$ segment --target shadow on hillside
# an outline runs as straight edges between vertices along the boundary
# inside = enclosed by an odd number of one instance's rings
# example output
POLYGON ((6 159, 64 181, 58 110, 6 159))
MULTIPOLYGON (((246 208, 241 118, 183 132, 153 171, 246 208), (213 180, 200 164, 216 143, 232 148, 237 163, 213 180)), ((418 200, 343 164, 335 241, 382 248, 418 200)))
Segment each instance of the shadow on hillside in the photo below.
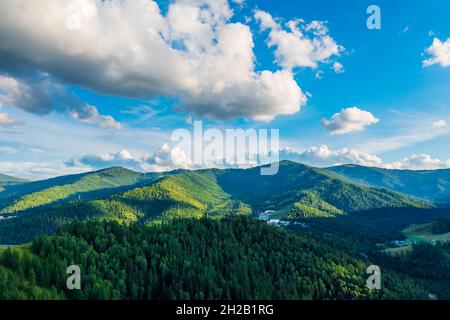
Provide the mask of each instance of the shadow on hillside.
POLYGON ((445 216, 450 216, 450 208, 428 208, 428 209, 409 207, 403 208, 390 208, 367 210, 355 212, 333 218, 317 218, 313 220, 307 220, 313 226, 332 233, 339 233, 343 235, 351 235, 366 240, 381 242, 403 239, 405 238, 401 231, 410 224, 421 224, 428 223, 438 218, 445 216))

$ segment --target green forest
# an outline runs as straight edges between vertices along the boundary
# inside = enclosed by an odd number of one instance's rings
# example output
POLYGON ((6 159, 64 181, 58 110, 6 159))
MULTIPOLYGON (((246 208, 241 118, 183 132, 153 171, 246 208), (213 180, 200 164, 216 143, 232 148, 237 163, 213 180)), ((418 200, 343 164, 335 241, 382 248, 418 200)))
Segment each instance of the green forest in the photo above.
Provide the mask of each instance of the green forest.
POLYGON ((428 287, 411 278, 389 270, 383 271, 383 285, 381 290, 368 290, 365 285, 367 277, 366 269, 370 262, 362 257, 356 258, 332 239, 308 232, 304 233, 276 228, 250 218, 242 216, 214 220, 209 218, 176 220, 156 226, 133 225, 129 227, 112 222, 73 223, 54 236, 46 236, 34 240, 28 250, 7 249, 0 257, 0 299, 218 299, 426 299, 428 287), (82 273, 82 290, 67 290, 66 285, 66 267, 72 264, 80 265, 82 273))
MULTIPOLYGON (((319 169, 288 161, 282 161, 278 175, 260 176, 260 168, 219 170, 214 169, 145 174, 118 168, 33 182, 3 176, 0 200, 0 299, 286 299, 450 299, 450 246, 448 242, 409 242, 395 254, 388 253, 407 238, 402 230, 411 225, 429 224, 432 232, 440 235, 448 233, 449 207, 429 200, 371 184, 366 184, 328 169, 319 169), (382 273, 382 290, 370 290, 366 287, 367 267, 374 264, 380 266, 382 273), (67 268, 70 264, 80 266, 82 274, 82 290, 67 290, 67 268), (282 228, 257 219, 263 211, 273 212, 269 216, 285 222, 282 228)), ((435 190, 424 186, 422 190, 435 190)))

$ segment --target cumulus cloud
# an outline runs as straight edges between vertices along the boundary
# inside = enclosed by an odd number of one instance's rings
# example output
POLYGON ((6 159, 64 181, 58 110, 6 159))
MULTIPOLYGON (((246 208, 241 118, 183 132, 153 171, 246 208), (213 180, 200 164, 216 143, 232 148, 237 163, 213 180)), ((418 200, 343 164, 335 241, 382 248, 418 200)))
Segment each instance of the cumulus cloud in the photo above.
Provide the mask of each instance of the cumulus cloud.
POLYGON ((331 135, 341 135, 346 134, 352 132, 359 132, 364 130, 370 125, 378 123, 379 119, 375 118, 370 112, 362 110, 356 107, 342 109, 339 113, 334 114, 330 120, 323 119, 322 124, 329 130, 331 135))
POLYGON ((139 157, 135 157, 127 150, 122 150, 116 153, 110 153, 86 155, 78 159, 72 159, 65 162, 67 167, 81 167, 93 169, 100 169, 117 166, 124 167, 138 171, 144 171, 159 172, 168 171, 176 169, 189 169, 194 168, 183 149, 170 147, 166 142, 152 154, 139 157))
POLYGON ((134 158, 128 150, 122 150, 116 153, 108 153, 100 154, 86 155, 78 159, 73 159, 65 162, 66 166, 71 167, 88 167, 94 169, 100 169, 110 167, 119 166, 126 167, 132 169, 140 169, 140 163, 139 159, 134 158))
POLYGON ((260 10, 255 10, 254 17, 259 23, 262 30, 269 30, 268 47, 275 47, 275 53, 276 63, 288 70, 291 70, 297 67, 304 67, 317 68, 319 63, 328 62, 331 57, 340 55, 344 48, 336 43, 336 41, 328 34, 329 32, 325 22, 321 21, 313 21, 307 24, 302 19, 291 20, 286 23, 286 29, 279 23, 267 12, 260 10))
POLYGON ((122 129, 122 125, 118 122, 110 115, 101 115, 98 111, 94 106, 85 104, 83 107, 72 111, 71 113, 72 117, 86 123, 97 124, 103 128, 113 128, 118 130, 122 129))
POLYGON ((150 171, 158 172, 167 171, 175 169, 189 169, 193 168, 191 161, 187 156, 184 150, 180 148, 172 148, 166 143, 152 155, 144 160, 143 168, 144 168, 150 171))
POLYGON ((447 126, 447 122, 444 120, 440 120, 433 122, 433 126, 437 128, 442 128, 447 126))
POLYGON ((48 82, 44 79, 39 77, 35 81, 28 84, 11 77, 0 75, 0 102, 3 104, 13 106, 37 114, 47 113, 49 108, 53 103, 49 94, 46 94, 50 91, 48 82))
MULTIPOLYGON (((43 0, 38 2, 19 0, 5 0, 0 2, 0 11, 4 13, 0 22, 0 69, 9 74, 20 74, 41 71, 65 83, 78 85, 106 94, 146 99, 157 96, 169 96, 179 99, 178 109, 200 116, 221 119, 244 117, 268 122, 278 115, 296 114, 306 102, 306 97, 294 79, 291 70, 268 71, 255 69, 254 45, 250 28, 240 22, 232 22, 233 12, 228 0, 180 0, 170 3, 166 14, 162 14, 156 1, 140 0, 133 1, 43 0)), ((339 46, 324 32, 322 24, 314 23, 304 27, 306 32, 314 36, 310 39, 305 35, 300 37, 298 28, 292 24, 291 29, 287 34, 294 38, 295 50, 303 56, 298 60, 292 57, 293 53, 287 52, 276 34, 281 34, 281 30, 273 30, 273 43, 278 46, 278 56, 282 65, 315 67, 318 63, 339 52, 339 46)))
POLYGON ((397 162, 383 164, 383 167, 391 169, 402 169, 423 170, 432 170, 450 168, 450 159, 446 160, 434 159, 428 154, 416 154, 397 162))
POLYGON ((382 164, 382 160, 378 157, 374 155, 347 148, 336 150, 330 150, 328 146, 324 145, 318 147, 313 147, 307 148, 301 151, 297 151, 291 148, 285 148, 280 151, 280 159, 285 160, 290 160, 307 164, 314 166, 323 167, 345 164, 356 164, 366 166, 379 166, 382 164))
MULTIPOLYGON (((111 115, 101 115, 96 108, 83 102, 76 96, 68 92, 60 85, 51 80, 48 76, 39 76, 34 78, 20 79, 0 75, 0 102, 6 105, 16 107, 38 115, 48 113, 54 110, 61 112, 69 111, 74 119, 87 123, 96 124, 104 128, 108 127, 121 130, 122 126, 111 115)), ((7 121, 6 114, 3 114, 3 119, 6 124, 7 121)), ((16 125, 21 123, 17 121, 9 125, 16 125)), ((0 125, 2 125, 2 116, 0 116, 0 125)))
POLYGON ((347 164, 355 164, 365 166, 392 169, 425 170, 433 170, 450 168, 450 159, 446 160, 435 159, 426 154, 414 154, 399 161, 391 162, 386 162, 376 155, 364 152, 354 149, 344 148, 336 150, 331 150, 326 144, 318 147, 310 147, 300 151, 290 148, 285 148, 280 151, 280 160, 290 160, 318 167, 326 167, 347 164))
POLYGON ((428 67, 437 64, 442 67, 446 67, 450 66, 450 37, 444 42, 435 37, 430 47, 426 48, 425 52, 429 57, 422 62, 424 67, 428 67))

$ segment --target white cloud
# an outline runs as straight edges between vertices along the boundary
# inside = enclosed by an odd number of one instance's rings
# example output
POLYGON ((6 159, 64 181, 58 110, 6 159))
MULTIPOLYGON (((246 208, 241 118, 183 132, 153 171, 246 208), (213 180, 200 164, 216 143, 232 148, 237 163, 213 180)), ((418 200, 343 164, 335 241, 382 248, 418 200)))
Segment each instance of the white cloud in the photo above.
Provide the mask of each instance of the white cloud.
MULTIPOLYGON (((148 99, 157 96, 170 96, 181 100, 178 108, 196 115, 222 119, 242 117, 265 121, 269 121, 278 115, 288 115, 298 112, 306 102, 305 96, 289 70, 273 71, 256 71, 251 28, 238 22, 232 22, 233 12, 227 0, 174 1, 168 5, 167 14, 163 15, 156 2, 141 0, 132 1, 44 0, 38 2, 5 0, 0 2, 0 11, 6 13, 0 21, 0 45, 0 56, 0 67, 9 74, 17 74, 26 70, 31 73, 40 70, 68 84, 79 85, 104 94, 148 99)), ((280 59, 290 64, 315 67, 318 63, 339 52, 339 46, 321 30, 322 26, 310 24, 307 31, 316 35, 311 40, 304 35, 301 39, 290 33, 295 39, 297 53, 302 53, 302 45, 306 43, 305 59, 304 63, 291 58, 290 52, 283 52, 284 46, 279 45, 280 59)))
POLYGON ((2 161, 0 164, 0 172, 6 174, 17 177, 29 179, 33 180, 36 179, 45 179, 57 176, 71 174, 80 173, 84 172, 89 171, 89 168, 84 167, 71 167, 69 168, 62 163, 42 162, 34 162, 2 161))
POLYGON ((140 161, 132 156, 128 150, 122 150, 116 153, 108 153, 88 155, 84 156, 79 159, 74 159, 64 162, 69 167, 88 167, 94 169, 100 169, 104 168, 117 166, 126 167, 132 169, 141 169, 140 165, 140 161))
MULTIPOLYGON (((40 114, 48 112, 48 107, 52 105, 51 97, 46 93, 48 90, 48 82, 43 78, 36 79, 36 82, 28 84, 11 77, 0 75, 0 102, 5 105, 14 106, 33 113, 40 114)), ((1 46, 0 51, 1 53, 1 46)))
POLYGON ((189 169, 193 168, 192 164, 190 160, 187 156, 184 150, 180 148, 171 148, 166 142, 152 155, 144 160, 143 168, 148 169, 146 170, 157 172, 167 171, 177 169, 189 169))
POLYGON ((329 62, 329 58, 333 56, 339 56, 344 49, 342 46, 338 45, 332 37, 328 35, 329 31, 324 21, 313 21, 306 25, 302 19, 287 21, 285 30, 268 12, 260 10, 256 10, 254 14, 255 19, 259 22, 262 30, 270 30, 267 44, 270 47, 276 47, 275 51, 276 63, 283 67, 287 70, 291 70, 297 67, 306 67, 317 68, 318 64, 329 62))
POLYGON ((441 120, 433 122, 433 126, 437 128, 442 128, 447 126, 447 122, 444 120, 441 120))
POLYGON ((399 161, 391 162, 385 162, 379 157, 373 154, 363 152, 359 150, 346 148, 335 150, 331 150, 326 144, 319 147, 310 147, 300 151, 290 148, 285 148, 280 151, 280 160, 290 160, 318 167, 326 167, 347 164, 355 164, 364 166, 385 168, 388 169, 431 170, 450 168, 450 159, 446 160, 434 159, 429 155, 426 154, 412 155, 399 161))
POLYGON ((342 73, 344 72, 344 68, 342 64, 336 61, 337 62, 334 62, 332 67, 336 74, 337 73, 342 73))
POLYGON ((176 169, 189 169, 193 167, 184 150, 177 148, 171 148, 166 142, 152 154, 139 157, 135 157, 127 150, 122 150, 116 153, 110 153, 86 155, 78 159, 73 159, 65 162, 66 166, 71 167, 83 167, 93 169, 100 169, 117 166, 124 167, 138 171, 144 171, 159 172, 168 171, 176 169))
POLYGON ((430 155, 426 154, 416 154, 397 162, 383 164, 382 167, 392 169, 401 169, 422 170, 432 170, 450 168, 450 159, 446 160, 433 159, 430 155))
POLYGON ((329 130, 331 135, 340 135, 352 132, 359 132, 364 130, 370 125, 378 123, 379 119, 375 118, 370 112, 362 110, 356 107, 342 109, 339 113, 334 114, 330 120, 323 119, 322 124, 329 130))
POLYGON ((428 67, 437 64, 443 67, 447 67, 450 66, 450 37, 444 42, 437 38, 434 38, 432 45, 425 50, 426 54, 430 55, 428 59, 423 60, 423 67, 428 67))
POLYGON ((110 115, 101 115, 95 107, 90 105, 84 105, 83 109, 73 110, 71 113, 72 118, 79 120, 86 123, 94 124, 98 124, 102 128, 113 128, 118 130, 122 130, 122 125, 118 122, 110 115))
POLYGON ((319 147, 312 147, 299 151, 289 148, 282 149, 280 152, 280 159, 285 160, 290 160, 312 165, 312 166, 325 167, 350 163, 367 166, 379 166, 382 164, 382 160, 377 156, 367 153, 361 152, 357 150, 345 148, 337 150, 330 150, 328 146, 323 145, 319 147))
MULTIPOLYGON (((116 121, 111 115, 101 115, 96 108, 81 101, 74 95, 65 91, 62 87, 51 80, 47 77, 40 77, 32 81, 22 80, 0 75, 0 103, 19 108, 35 114, 42 114, 47 113, 54 109, 62 112, 69 111, 74 119, 87 123, 96 124, 103 128, 110 127, 118 130, 122 128, 121 124, 116 121)), ((0 125, 6 126, 8 119, 6 114, 0 113, 0 125)), ((23 124, 22 122, 9 120, 10 126, 19 124, 23 124)))

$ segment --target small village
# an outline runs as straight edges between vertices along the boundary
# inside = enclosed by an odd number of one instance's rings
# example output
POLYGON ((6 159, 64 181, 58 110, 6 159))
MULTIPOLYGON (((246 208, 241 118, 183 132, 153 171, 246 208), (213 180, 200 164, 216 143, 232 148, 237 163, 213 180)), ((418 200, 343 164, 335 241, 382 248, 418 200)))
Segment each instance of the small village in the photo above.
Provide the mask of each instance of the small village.
POLYGON ((265 210, 265 211, 258 214, 258 220, 265 221, 269 224, 274 226, 281 227, 286 227, 294 225, 298 225, 304 228, 306 228, 309 226, 305 223, 296 221, 292 221, 277 219, 272 219, 270 216, 276 212, 273 210, 265 210))

